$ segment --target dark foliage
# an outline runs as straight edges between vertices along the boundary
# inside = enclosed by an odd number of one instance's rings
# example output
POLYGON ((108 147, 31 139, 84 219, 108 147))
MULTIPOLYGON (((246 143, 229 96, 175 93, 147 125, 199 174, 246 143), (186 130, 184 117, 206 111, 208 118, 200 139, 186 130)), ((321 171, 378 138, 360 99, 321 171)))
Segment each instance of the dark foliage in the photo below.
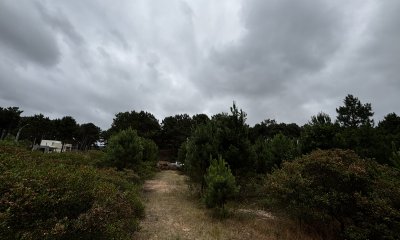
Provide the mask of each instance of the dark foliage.
POLYGON ((266 183, 267 207, 274 207, 290 215, 315 226, 324 227, 336 226, 344 239, 399 239, 400 233, 400 172, 388 167, 377 164, 373 161, 360 159, 354 152, 341 150, 318 150, 297 160, 284 163, 281 169, 275 170, 268 178, 266 183))
POLYGON ((138 228, 139 219, 144 215, 143 207, 138 197, 138 187, 132 181, 131 172, 119 172, 109 169, 97 169, 93 167, 97 160, 92 157, 101 157, 101 152, 94 154, 67 153, 55 154, 43 154, 36 152, 30 152, 13 147, 0 146, 0 233, 1 239, 117 239, 131 239, 133 234, 138 228))

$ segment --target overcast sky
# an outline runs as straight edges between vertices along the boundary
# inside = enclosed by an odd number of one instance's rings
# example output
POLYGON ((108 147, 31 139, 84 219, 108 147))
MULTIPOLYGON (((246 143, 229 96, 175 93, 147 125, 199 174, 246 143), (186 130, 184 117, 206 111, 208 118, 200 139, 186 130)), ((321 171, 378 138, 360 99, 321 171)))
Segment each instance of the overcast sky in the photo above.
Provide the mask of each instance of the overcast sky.
POLYGON ((44 0, 0 0, 0 107, 19 106, 26 116, 41 113, 52 118, 71 115, 80 123, 92 122, 104 129, 109 128, 115 114, 122 111, 143 110, 153 113, 160 121, 167 115, 205 113, 210 115, 224 111, 228 112, 233 100, 248 114, 248 123, 252 125, 268 118, 282 122, 303 124, 320 111, 328 113, 334 119, 336 115, 335 108, 341 105, 345 96, 350 93, 357 97, 364 103, 371 102, 376 122, 389 112, 400 113, 400 0, 214 0, 66 0, 62 1, 44 0))

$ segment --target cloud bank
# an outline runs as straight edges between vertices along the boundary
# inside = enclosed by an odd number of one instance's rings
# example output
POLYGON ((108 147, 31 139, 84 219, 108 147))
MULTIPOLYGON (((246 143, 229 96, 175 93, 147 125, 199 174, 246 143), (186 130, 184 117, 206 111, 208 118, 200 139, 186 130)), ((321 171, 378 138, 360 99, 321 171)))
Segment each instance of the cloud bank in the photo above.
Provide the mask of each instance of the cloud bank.
POLYGON ((117 1, 53 1, 5 0, 0 2, 0 106, 19 106, 26 115, 41 113, 55 118, 70 115, 76 118, 78 122, 92 122, 104 129, 108 129, 116 112, 132 110, 152 112, 160 120, 167 116, 182 113, 202 113, 213 114, 228 110, 234 99, 248 114, 249 123, 253 124, 268 118, 303 124, 312 116, 323 110, 335 118, 335 108, 341 105, 344 97, 351 92, 362 101, 372 103, 377 121, 390 112, 400 112, 399 96, 400 88, 400 28, 400 2, 394 0, 340 1, 318 0, 232 0, 210 1, 179 0, 163 1, 159 0, 117 1))

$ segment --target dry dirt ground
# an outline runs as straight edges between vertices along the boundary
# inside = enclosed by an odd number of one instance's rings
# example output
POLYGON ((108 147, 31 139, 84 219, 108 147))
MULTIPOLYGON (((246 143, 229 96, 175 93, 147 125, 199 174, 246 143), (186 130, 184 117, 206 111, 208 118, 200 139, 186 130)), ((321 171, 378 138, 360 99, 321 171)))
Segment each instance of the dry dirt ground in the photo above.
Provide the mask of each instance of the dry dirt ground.
POLYGON ((316 239, 306 235, 297 229, 288 226, 268 213, 260 210, 240 209, 235 209, 231 217, 225 220, 217 220, 212 218, 209 210, 205 209, 201 203, 193 196, 187 184, 185 176, 176 171, 167 170, 157 173, 154 179, 146 182, 144 186, 144 194, 146 209, 146 218, 142 221, 140 231, 134 236, 134 240, 151 240, 160 239, 164 240, 203 239, 312 239, 316 239))

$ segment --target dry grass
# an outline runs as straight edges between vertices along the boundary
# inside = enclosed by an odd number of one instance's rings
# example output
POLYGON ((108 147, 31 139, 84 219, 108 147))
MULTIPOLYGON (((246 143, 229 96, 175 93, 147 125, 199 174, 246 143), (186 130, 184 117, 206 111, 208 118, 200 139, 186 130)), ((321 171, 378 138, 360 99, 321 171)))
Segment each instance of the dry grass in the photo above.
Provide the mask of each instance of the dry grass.
POLYGON ((157 239, 169 239, 173 240, 194 239, 284 239, 294 239, 305 240, 320 239, 317 237, 308 236, 294 224, 288 221, 284 221, 280 220, 268 213, 259 210, 239 209, 229 218, 221 221, 212 218, 210 214, 196 199, 192 197, 189 189, 186 183, 186 177, 175 171, 162 171, 156 175, 155 179, 147 182, 144 187, 144 195, 146 202, 146 217, 141 226, 141 230, 135 235, 134 239, 138 240, 157 239))

